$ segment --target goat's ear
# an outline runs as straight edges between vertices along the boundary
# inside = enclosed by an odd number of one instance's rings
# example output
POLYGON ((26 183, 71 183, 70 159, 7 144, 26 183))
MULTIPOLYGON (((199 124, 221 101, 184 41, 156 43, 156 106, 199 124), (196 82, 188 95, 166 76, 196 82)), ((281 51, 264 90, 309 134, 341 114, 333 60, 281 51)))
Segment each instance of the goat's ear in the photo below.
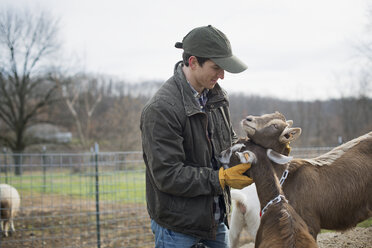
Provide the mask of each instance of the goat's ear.
POLYGON ((242 148, 246 146, 243 144, 238 143, 227 149, 221 152, 219 156, 219 161, 223 164, 229 164, 230 160, 231 157, 234 152, 238 151, 242 148))
POLYGON ((288 143, 295 140, 300 136, 301 132, 301 128, 287 128, 289 127, 285 128, 281 135, 280 134, 279 141, 282 143, 288 143))
POLYGON ((252 152, 248 150, 247 150, 243 152, 236 152, 236 153, 239 157, 241 163, 248 163, 253 164, 251 163, 256 163, 257 161, 256 155, 252 152))
POLYGON ((293 124, 293 120, 287 120, 286 123, 288 124, 287 128, 291 128, 293 124))
POLYGON ((278 164, 285 164, 291 161, 294 158, 291 156, 285 156, 279 153, 272 150, 273 149, 268 149, 267 151, 267 155, 270 160, 278 164))

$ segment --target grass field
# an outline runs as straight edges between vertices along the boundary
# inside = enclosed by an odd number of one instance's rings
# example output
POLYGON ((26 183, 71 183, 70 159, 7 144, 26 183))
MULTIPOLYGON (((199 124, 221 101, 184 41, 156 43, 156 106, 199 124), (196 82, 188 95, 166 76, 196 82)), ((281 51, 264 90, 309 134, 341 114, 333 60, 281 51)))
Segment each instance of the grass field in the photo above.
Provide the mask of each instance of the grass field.
POLYGON ((363 227, 367 228, 368 227, 372 227, 372 218, 370 218, 362 222, 357 225, 359 227, 363 227))
MULTIPOLYGON (((95 199, 96 195, 96 178, 95 173, 73 173, 69 170, 60 170, 58 171, 48 172, 44 175, 42 171, 25 172, 22 176, 13 176, 8 179, 8 183, 16 187, 22 196, 26 196, 35 193, 54 194, 69 195, 69 196, 87 199, 95 199)), ((145 203, 145 174, 143 170, 127 170, 125 171, 100 171, 98 175, 98 190, 100 200, 107 200, 111 201, 114 199, 119 202, 126 203, 140 202, 145 203)), ((0 182, 4 182, 4 180, 0 180, 0 182)))

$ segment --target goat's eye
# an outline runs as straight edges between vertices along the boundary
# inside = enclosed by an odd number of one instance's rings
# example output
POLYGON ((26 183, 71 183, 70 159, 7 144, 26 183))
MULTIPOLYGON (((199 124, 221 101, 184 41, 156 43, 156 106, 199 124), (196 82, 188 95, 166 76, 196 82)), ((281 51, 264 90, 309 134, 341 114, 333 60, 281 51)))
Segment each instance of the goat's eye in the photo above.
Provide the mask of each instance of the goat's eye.
POLYGON ((278 129, 278 125, 277 124, 273 124, 273 127, 276 129, 278 129))

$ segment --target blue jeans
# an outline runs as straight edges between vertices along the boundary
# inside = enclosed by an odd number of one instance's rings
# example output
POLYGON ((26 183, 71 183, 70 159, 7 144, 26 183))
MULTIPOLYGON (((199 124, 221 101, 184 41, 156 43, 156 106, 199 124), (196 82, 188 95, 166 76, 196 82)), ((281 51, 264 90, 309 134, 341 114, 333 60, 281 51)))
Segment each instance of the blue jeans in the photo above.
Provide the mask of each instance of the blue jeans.
POLYGON ((224 223, 220 223, 218 227, 217 233, 216 240, 207 240, 201 239, 188 235, 173 231, 169 229, 164 228, 159 225, 153 220, 151 220, 151 229, 155 236, 155 248, 189 248, 195 244, 202 243, 208 247, 213 248, 228 248, 229 240, 228 229, 224 223))

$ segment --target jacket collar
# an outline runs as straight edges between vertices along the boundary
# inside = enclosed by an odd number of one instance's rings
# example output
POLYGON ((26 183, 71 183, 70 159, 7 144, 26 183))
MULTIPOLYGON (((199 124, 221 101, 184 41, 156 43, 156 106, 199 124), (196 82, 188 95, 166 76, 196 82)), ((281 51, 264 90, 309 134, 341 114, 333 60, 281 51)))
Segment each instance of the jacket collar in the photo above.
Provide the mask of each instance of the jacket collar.
MULTIPOLYGON (((187 81, 182 69, 183 64, 182 60, 175 64, 174 72, 174 76, 175 82, 180 91, 182 98, 184 107, 187 115, 190 116, 201 112, 199 105, 195 98, 194 93, 192 89, 187 81)), ((227 98, 226 97, 218 82, 213 89, 209 90, 208 95, 208 99, 207 103, 213 103, 221 101, 227 98)))

